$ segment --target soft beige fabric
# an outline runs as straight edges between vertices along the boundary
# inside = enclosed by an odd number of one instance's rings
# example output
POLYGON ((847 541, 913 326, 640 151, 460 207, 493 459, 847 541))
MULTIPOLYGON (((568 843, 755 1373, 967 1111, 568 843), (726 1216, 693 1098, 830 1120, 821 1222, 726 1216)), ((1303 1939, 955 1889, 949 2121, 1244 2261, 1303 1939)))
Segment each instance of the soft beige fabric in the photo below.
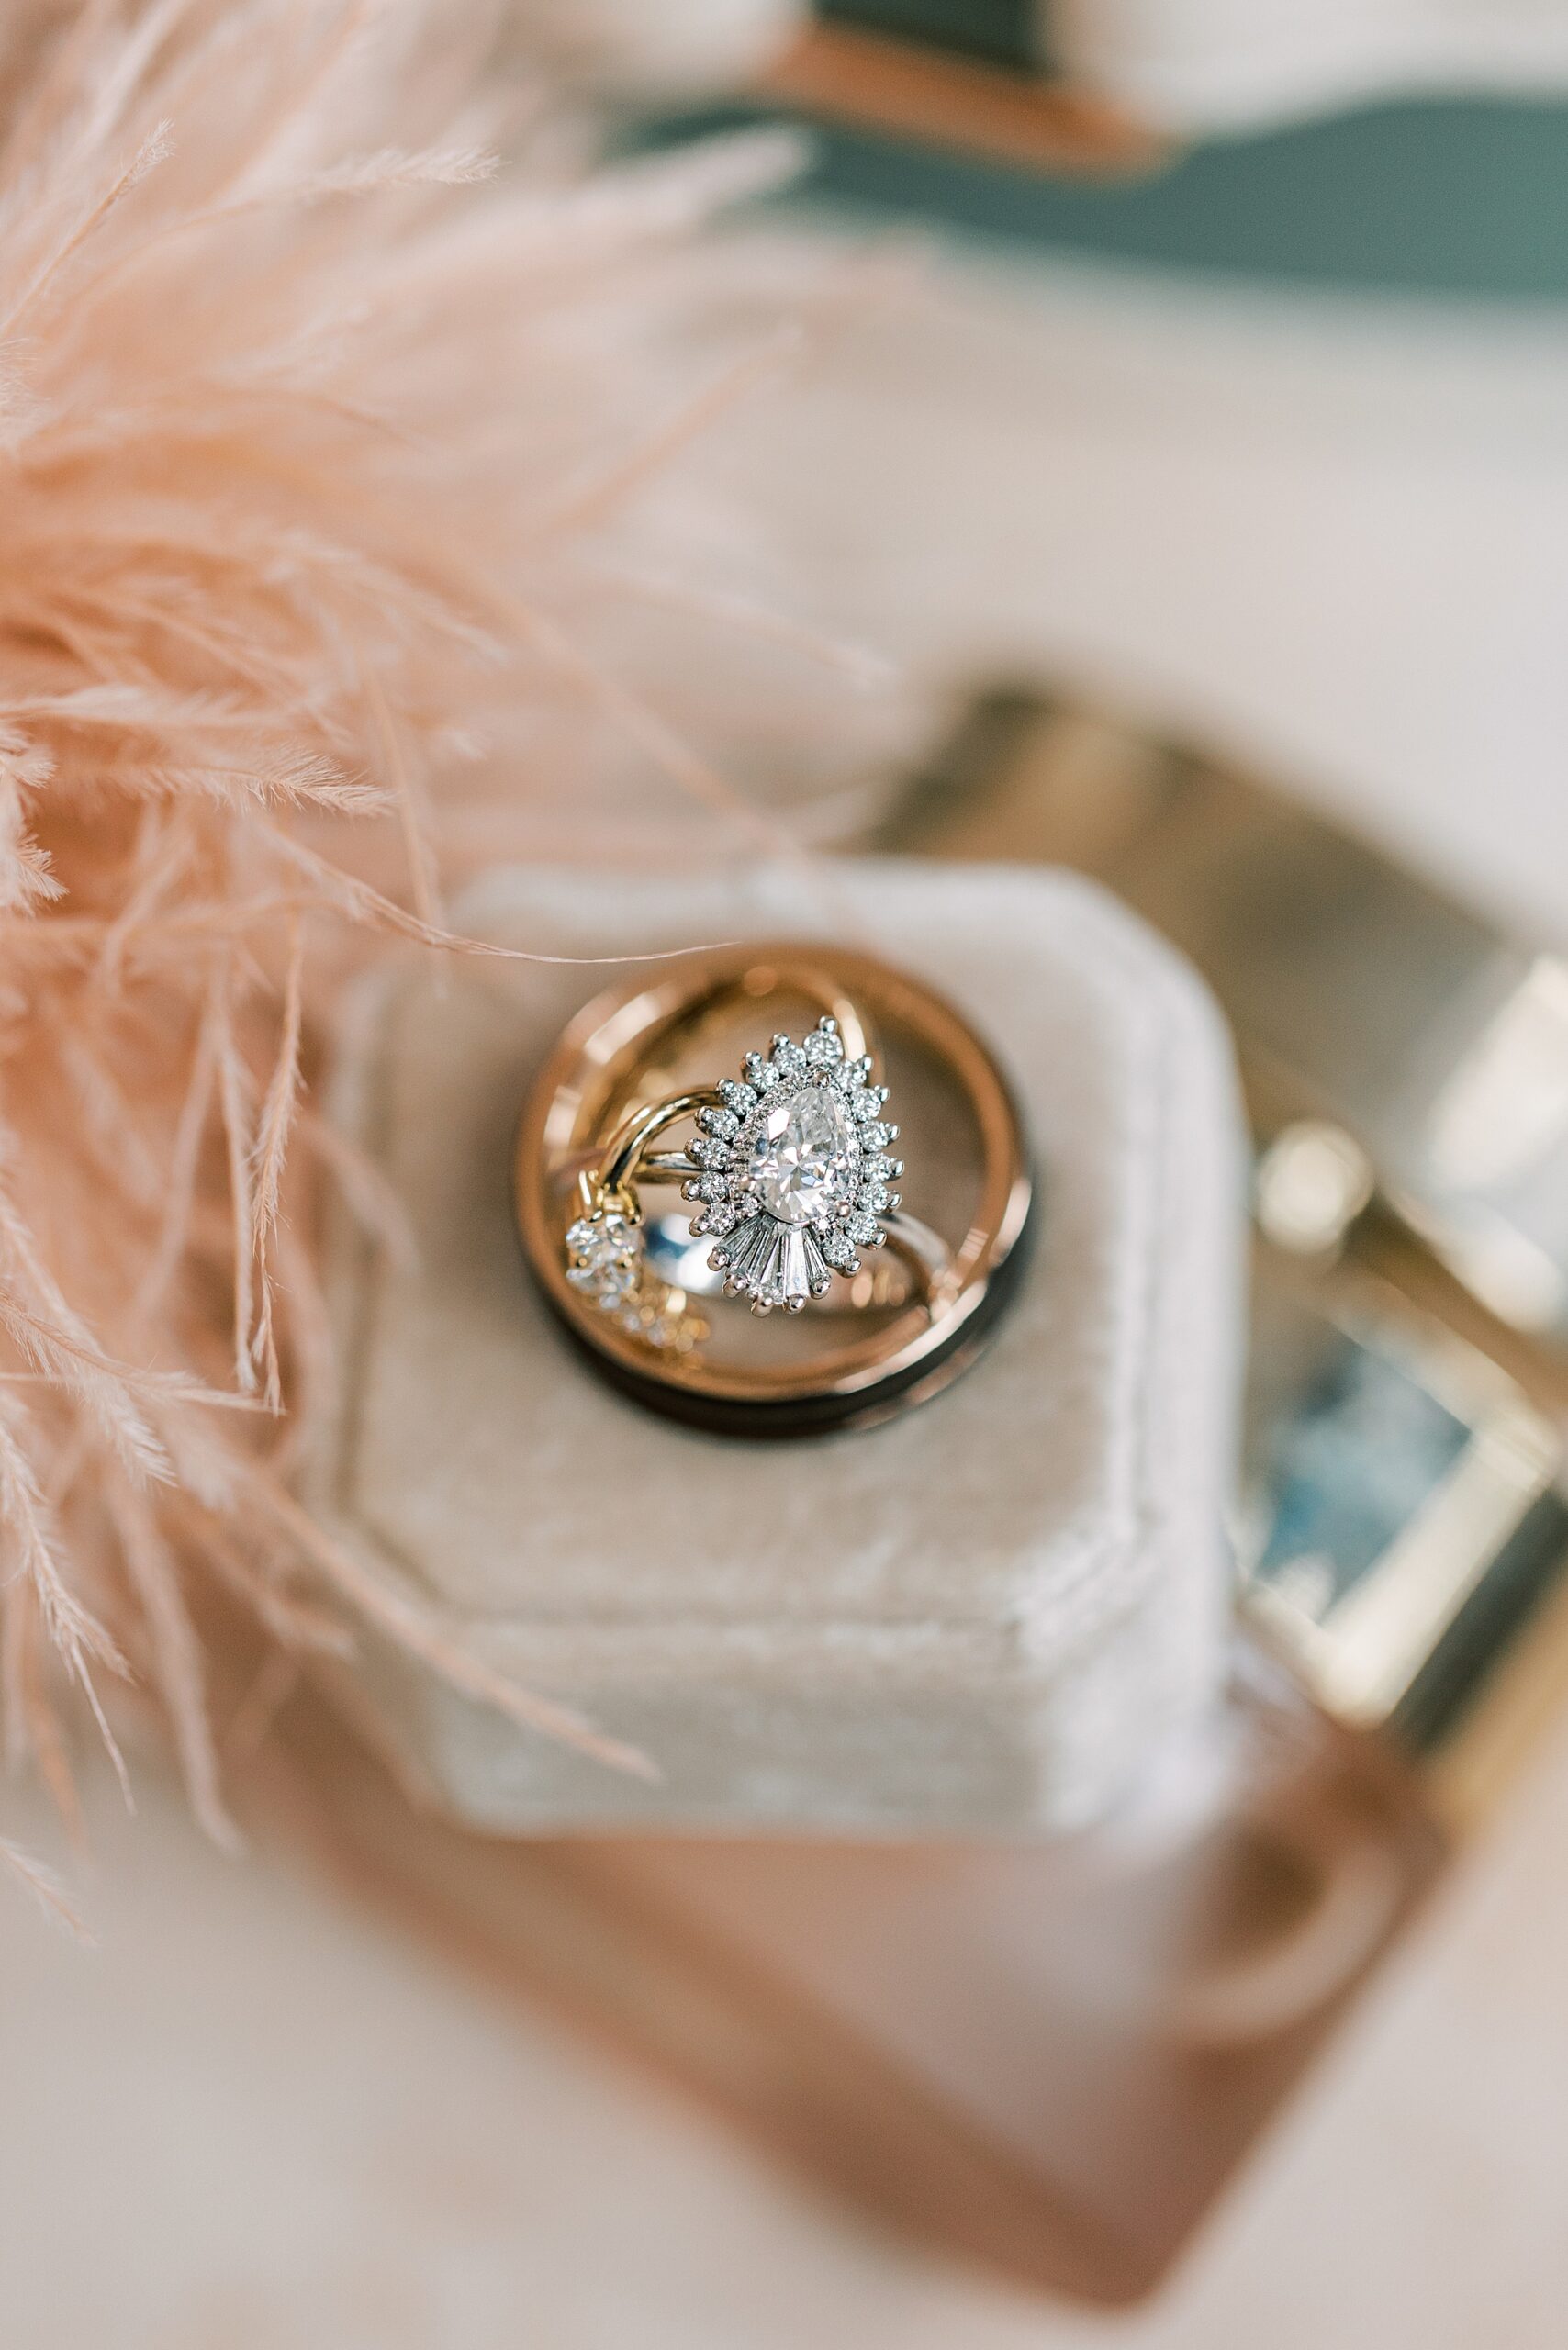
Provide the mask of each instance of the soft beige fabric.
POLYGON ((643 880, 534 873, 494 881, 462 918, 494 939, 560 953, 641 952, 749 931, 846 934, 917 968, 958 1001, 998 1046, 1029 1113, 1042 1180, 1042 1233, 1024 1291, 980 1365, 926 1408, 873 1432, 800 1445, 752 1445, 682 1431, 618 1399, 592 1377, 552 1325, 522 1273, 508 1206, 509 1137, 532 1067, 603 974, 533 965, 395 973, 366 1003, 339 1080, 340 1111, 405 1203, 419 1246, 412 1269, 344 1251, 340 1303, 351 1348, 350 1405, 321 1480, 345 1533, 380 1574, 415 1577, 452 1608, 487 1659, 577 1704, 656 1760, 662 1778, 647 1787, 517 1729, 387 1660, 386 1690, 405 1734, 460 1811, 504 1830, 619 1820, 910 1831, 962 1826, 1022 1830, 1092 1816, 1129 1777, 1153 1740, 1204 1699, 1220 1664, 1225 1585, 1220 1510, 1230 1476, 1238 1337, 1238 1129, 1226 1046, 1206 997, 1167 951, 1103 897, 1065 877, 871 864, 836 868, 833 890, 800 875, 643 880))

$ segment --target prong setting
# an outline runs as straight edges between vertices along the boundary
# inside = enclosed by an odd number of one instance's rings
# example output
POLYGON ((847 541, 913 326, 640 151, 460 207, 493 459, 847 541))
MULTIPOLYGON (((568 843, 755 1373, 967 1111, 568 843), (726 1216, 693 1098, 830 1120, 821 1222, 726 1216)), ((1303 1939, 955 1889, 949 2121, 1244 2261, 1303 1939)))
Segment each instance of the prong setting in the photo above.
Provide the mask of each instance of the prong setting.
POLYGON ((889 1089, 872 1082, 870 1057, 846 1061, 835 1021, 825 1014, 802 1040, 776 1034, 767 1055, 746 1054, 741 1081, 726 1080, 717 1089, 722 1107, 703 1109, 691 1154, 703 1171, 683 1192, 700 1204, 690 1225, 694 1236, 711 1233, 719 1242, 708 1259, 728 1295, 745 1297, 759 1315, 779 1307, 793 1315, 829 1292, 834 1276, 852 1277, 860 1270, 859 1249, 879 1248, 888 1237, 879 1219, 898 1208, 899 1197, 887 1183, 903 1169, 884 1148, 898 1134, 881 1116, 889 1089))
POLYGON ((612 1320, 625 1334, 659 1354, 686 1354, 700 1346, 709 1335, 709 1325, 699 1310, 694 1310, 683 1293, 657 1278, 647 1260, 643 1223, 633 1203, 599 1194, 576 1217, 566 1232, 566 1280, 582 1297, 612 1320))

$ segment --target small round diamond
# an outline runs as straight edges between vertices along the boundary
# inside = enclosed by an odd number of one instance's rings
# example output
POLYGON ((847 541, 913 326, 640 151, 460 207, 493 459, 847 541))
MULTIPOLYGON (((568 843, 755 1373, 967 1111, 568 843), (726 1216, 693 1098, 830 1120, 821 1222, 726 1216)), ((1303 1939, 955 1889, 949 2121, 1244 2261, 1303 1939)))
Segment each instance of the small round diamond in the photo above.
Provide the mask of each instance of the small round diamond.
POLYGON ((627 1295, 636 1285, 641 1264, 642 1242, 641 1231, 618 1211, 611 1210, 575 1221, 566 1235, 568 1256, 567 1279, 606 1305, 611 1305, 627 1295))

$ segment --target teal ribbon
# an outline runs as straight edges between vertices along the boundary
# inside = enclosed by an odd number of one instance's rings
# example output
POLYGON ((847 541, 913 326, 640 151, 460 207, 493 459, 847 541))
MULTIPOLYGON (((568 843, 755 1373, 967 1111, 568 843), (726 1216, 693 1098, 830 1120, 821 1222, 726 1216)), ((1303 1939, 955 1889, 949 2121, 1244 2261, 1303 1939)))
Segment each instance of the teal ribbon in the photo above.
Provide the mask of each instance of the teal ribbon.
MULTIPOLYGON (((919 218, 1012 246, 1210 275, 1534 303, 1568 299, 1568 105, 1538 101, 1444 99, 1373 106, 1259 135, 1201 144, 1149 177, 1104 183, 1044 176, 832 126, 812 126, 819 151, 807 193, 825 201, 886 217, 919 218)), ((757 109, 734 107, 659 124, 657 138, 756 117, 757 109)))
POLYGON ((822 20, 952 51, 1021 70, 1037 70, 1042 62, 1037 36, 1038 12, 1033 0, 817 0, 813 13, 822 20))

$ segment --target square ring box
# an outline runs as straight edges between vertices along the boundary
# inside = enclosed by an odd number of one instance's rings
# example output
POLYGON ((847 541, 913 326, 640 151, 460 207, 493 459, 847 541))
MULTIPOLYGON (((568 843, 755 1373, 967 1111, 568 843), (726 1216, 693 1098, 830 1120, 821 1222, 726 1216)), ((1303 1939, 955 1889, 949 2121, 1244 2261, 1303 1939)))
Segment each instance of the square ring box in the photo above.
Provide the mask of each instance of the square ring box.
MULTIPOLYGON (((418 1772, 458 1817, 500 1833, 619 1829, 878 1836, 1057 1832, 1092 1822, 1135 1781, 1153 1751, 1210 1703, 1224 1671, 1230 1583, 1221 1521, 1233 1482, 1241 1324, 1243 1136, 1227 1038, 1207 994, 1174 953, 1095 887, 1062 874, 872 860, 676 877, 509 869, 487 878, 454 916, 471 935, 546 956, 633 958, 728 937, 836 939, 900 964, 953 1001, 999 1056, 1024 1111, 1036 1177, 1036 1237, 1024 1280, 981 1360, 935 1399, 875 1428, 790 1442, 747 1441, 675 1426, 611 1393, 556 1326, 525 1272, 510 1214, 510 1146, 524 1092, 567 1019, 615 973, 567 962, 398 962, 363 986, 343 1025, 332 1114, 402 1204, 413 1251, 378 1249, 343 1225, 333 1239, 329 1278, 342 1352, 342 1402, 313 1464, 311 1502, 367 1572, 434 1610, 486 1663, 580 1710, 656 1766, 646 1782, 524 1729, 386 1649, 368 1658, 373 1695, 418 1772)), ((916 1173, 919 1113, 901 1091, 902 1150, 916 1173)), ((911 1202, 940 1226, 940 1202, 911 1202)))

